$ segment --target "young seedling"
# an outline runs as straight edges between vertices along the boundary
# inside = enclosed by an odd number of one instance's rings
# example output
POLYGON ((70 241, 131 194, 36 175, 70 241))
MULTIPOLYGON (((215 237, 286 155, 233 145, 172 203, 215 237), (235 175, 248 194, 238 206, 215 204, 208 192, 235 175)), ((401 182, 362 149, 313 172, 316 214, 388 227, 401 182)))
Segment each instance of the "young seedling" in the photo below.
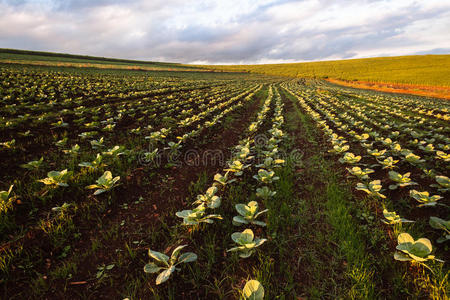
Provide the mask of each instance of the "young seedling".
POLYGON ((272 191, 266 186, 264 186, 264 187, 256 189, 256 196, 261 198, 265 200, 267 200, 272 197, 276 194, 276 191, 272 191))
POLYGON ((34 171, 32 170, 37 170, 42 166, 43 162, 43 158, 42 156, 39 160, 31 161, 25 164, 22 164, 21 167, 26 169, 29 170, 34 171))
POLYGON ((0 146, 2 146, 7 149, 11 149, 14 148, 16 141, 15 139, 11 139, 13 140, 2 142, 1 141, 0 146))
POLYGON ((231 235, 232 240, 239 246, 227 250, 227 252, 234 252, 238 251, 241 258, 247 258, 251 256, 256 249, 258 247, 264 243, 266 239, 255 238, 252 229, 246 229, 242 232, 236 232, 231 235))
POLYGON ((258 182, 265 184, 269 184, 279 179, 279 177, 277 176, 273 176, 275 175, 274 171, 268 171, 264 169, 259 169, 258 172, 258 174, 253 176, 258 182))
POLYGON ((59 215, 64 215, 72 205, 68 203, 64 202, 61 206, 57 206, 52 208, 52 212, 54 212, 59 215))
POLYGON ((354 176, 361 180, 368 180, 369 178, 368 174, 370 174, 374 172, 374 170, 368 168, 362 169, 359 167, 355 167, 351 168, 346 168, 349 173, 354 176))
POLYGON ((439 189, 437 190, 444 193, 450 191, 450 179, 446 176, 441 175, 439 176, 435 176, 435 179, 438 184, 434 184, 430 186, 436 187, 439 189))
POLYGON ((98 153, 95 160, 91 162, 82 162, 78 164, 78 166, 88 168, 94 170, 98 169, 102 167, 106 166, 106 164, 102 164, 103 156, 99 153, 98 153))
POLYGON ((242 162, 238 160, 234 160, 230 165, 229 163, 229 168, 224 170, 225 171, 234 173, 235 176, 240 176, 243 174, 243 170, 249 167, 251 165, 246 165, 242 164, 242 162))
POLYGON ((93 136, 97 135, 97 131, 89 131, 87 132, 83 132, 78 135, 80 138, 85 139, 95 137, 93 136))
POLYGON ((117 183, 120 179, 120 176, 112 177, 112 173, 109 171, 105 171, 103 175, 96 180, 97 184, 90 185, 85 188, 90 189, 97 189, 94 193, 94 195, 98 195, 105 192, 110 190, 118 185, 117 183))
POLYGON ((266 157, 263 164, 259 164, 255 166, 259 168, 264 168, 270 170, 281 167, 285 162, 283 159, 275 159, 271 157, 266 157))
POLYGON ((340 162, 344 164, 345 163, 350 164, 354 164, 358 163, 361 159, 361 156, 356 156, 352 153, 350 152, 346 152, 343 157, 339 159, 340 162))
POLYGON ((117 145, 112 148, 102 153, 103 155, 107 155, 115 157, 118 157, 124 154, 125 154, 125 147, 123 146, 119 146, 117 145))
POLYGON ((440 218, 431 216, 429 222, 430 226, 435 229, 443 230, 443 232, 444 236, 440 237, 437 241, 437 243, 442 243, 447 241, 450 240, 450 220, 447 220, 447 221, 440 218))
POLYGON ((213 209, 220 207, 221 202, 221 198, 215 194, 218 192, 218 188, 216 186, 212 186, 207 189, 207 190, 205 194, 197 195, 197 200, 193 203, 196 204, 201 204, 205 205, 210 208, 213 209))
POLYGON ((410 153, 406 155, 405 156, 405 160, 410 163, 414 165, 420 164, 425 162, 426 161, 419 156, 414 154, 415 153, 410 153))
POLYGON ((198 225, 201 223, 206 223, 211 224, 214 222, 213 219, 223 219, 220 215, 216 214, 205 215, 205 209, 206 211, 205 205, 201 204, 192 210, 185 210, 177 212, 176 215, 178 217, 183 218, 183 225, 190 226, 194 225, 198 225))
POLYGON ((448 154, 442 151, 436 151, 436 156, 435 156, 436 158, 444 161, 445 162, 450 162, 450 154, 448 154))
POLYGON ((148 255, 157 261, 157 263, 151 262, 144 266, 144 273, 156 273, 163 270, 156 278, 156 286, 168 280, 171 275, 175 270, 180 271, 181 269, 176 267, 178 264, 193 262, 197 260, 197 255, 191 252, 187 252, 180 255, 180 251, 188 245, 181 245, 174 249, 172 253, 170 258, 166 255, 162 253, 155 251, 149 249, 148 255))
POLYGON ((11 193, 14 186, 15 185, 11 185, 8 190, 9 191, 0 191, 0 202, 1 200, 0 207, 0 215, 1 213, 5 213, 10 209, 11 209, 14 199, 14 197, 11 197, 11 193))
POLYGON ((432 246, 430 240, 425 238, 421 238, 415 241, 410 234, 406 233, 401 233, 398 237, 398 244, 396 248, 398 251, 395 252, 394 257, 396 260, 403 261, 408 261, 422 263, 429 260, 436 260, 442 262, 441 260, 436 259, 434 255, 431 255, 432 250, 432 246))
POLYGON ((383 169, 392 169, 396 167, 395 164, 399 162, 399 160, 395 160, 391 157, 388 157, 383 160, 378 160, 378 161, 383 167, 383 169))
POLYGON ((77 144, 75 144, 71 149, 65 150, 61 150, 66 154, 68 154, 73 156, 77 156, 80 150, 80 146, 77 144))
POLYGON ((214 181, 224 186, 237 180, 235 179, 230 179, 228 178, 229 172, 226 172, 225 175, 222 176, 220 173, 215 174, 214 179, 214 181))
POLYGON ((234 216, 233 221, 233 225, 238 226, 245 224, 245 225, 250 224, 252 224, 260 226, 266 226, 266 223, 259 221, 256 220, 260 215, 268 211, 268 209, 258 212, 258 204, 256 201, 252 201, 247 204, 248 205, 243 204, 239 204, 235 205, 235 207, 240 216, 234 216))
POLYGON ((334 153, 338 154, 343 153, 349 150, 350 146, 348 145, 334 145, 332 150, 330 150, 327 152, 334 153))
POLYGON ((394 211, 390 212, 385 208, 383 211, 383 214, 386 220, 382 220, 383 223, 387 224, 392 225, 400 223, 410 223, 415 221, 413 221, 402 218, 395 212, 394 211))
POLYGON ((416 200, 421 203, 418 207, 429 206, 434 206, 436 205, 438 200, 442 199, 443 197, 439 195, 435 195, 431 196, 430 195, 428 191, 420 192, 416 190, 410 190, 410 196, 416 200))
POLYGON ((102 137, 98 140, 91 140, 90 142, 92 149, 99 149, 104 147, 104 138, 102 137))
POLYGON ((57 141, 56 143, 55 141, 55 145, 60 148, 64 147, 67 143, 68 142, 68 138, 66 137, 62 139, 57 141))
POLYGON ((106 278, 108 276, 106 272, 111 270, 116 266, 113 264, 109 264, 111 265, 104 265, 97 267, 97 269, 96 278, 99 279, 106 278))
POLYGON ((376 149, 370 150, 372 149, 367 149, 367 153, 372 156, 374 156, 374 157, 379 159, 384 158, 384 155, 386 151, 385 149, 381 150, 376 149))
POLYGON ((411 173, 410 172, 403 174, 403 175, 397 172, 393 171, 389 171, 389 178, 397 183, 389 186, 389 189, 394 190, 398 188, 399 187, 403 187, 413 185, 417 185, 417 183, 412 181, 410 177, 411 173))
POLYGON ((166 150, 169 150, 173 152, 175 152, 181 149, 182 145, 181 147, 181 141, 180 141, 177 143, 170 141, 172 142, 168 142, 168 147, 163 148, 166 150))
POLYGON ((59 186, 62 187, 68 187, 67 181, 68 181, 72 173, 65 169, 66 170, 58 171, 51 171, 47 173, 47 178, 42 179, 38 181, 43 183, 53 188, 55 188, 59 186))
POLYGON ((373 182, 372 180, 369 184, 359 183, 358 182, 356 189, 359 190, 366 192, 369 196, 383 198, 383 199, 387 197, 379 192, 383 191, 382 190, 381 180, 375 180, 373 182))

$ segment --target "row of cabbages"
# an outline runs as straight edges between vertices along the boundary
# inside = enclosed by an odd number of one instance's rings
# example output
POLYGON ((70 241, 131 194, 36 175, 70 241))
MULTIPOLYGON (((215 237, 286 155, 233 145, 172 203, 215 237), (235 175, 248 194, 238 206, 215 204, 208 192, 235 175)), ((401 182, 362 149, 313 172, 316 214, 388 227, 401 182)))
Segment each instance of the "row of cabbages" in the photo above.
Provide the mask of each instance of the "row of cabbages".
MULTIPOLYGON (((238 181, 247 170, 259 168, 252 178, 258 182, 258 187, 255 192, 257 198, 267 200, 277 194, 273 189, 273 182, 279 179, 273 170, 284 165, 284 160, 279 158, 280 154, 278 150, 284 136, 281 128, 284 122, 281 98, 276 88, 270 85, 269 94, 257 116, 256 120, 250 124, 247 130, 248 136, 241 140, 234 150, 233 155, 223 173, 217 173, 214 177, 214 183, 202 194, 198 195, 193 204, 197 206, 190 210, 179 211, 175 214, 183 220, 183 225, 198 228, 201 223, 212 224, 216 220, 222 220, 223 216, 214 212, 220 208, 225 190, 231 184, 238 181), (268 117, 272 103, 274 103, 274 110, 271 129, 267 131, 268 136, 264 145, 256 145, 255 138, 259 130, 268 117), (255 154, 263 161, 260 165, 255 162, 255 154)), ((177 247, 170 257, 149 249, 149 256, 157 261, 146 265, 143 270, 148 273, 155 273, 162 271, 156 278, 156 284, 160 284, 167 280, 176 269, 175 266, 180 263, 191 262, 197 259, 197 255, 191 252, 179 255, 178 248, 188 246, 184 245, 177 247)), ((235 206, 237 214, 232 220, 233 226, 241 226, 252 225, 265 227, 266 223, 261 220, 261 216, 269 210, 261 210, 259 201, 251 201, 247 203, 240 203, 235 206)), ((248 228, 240 232, 234 232, 230 237, 236 245, 226 251, 231 252, 238 252, 240 258, 249 258, 260 245, 267 241, 263 238, 255 237, 252 229, 248 228)), ((258 281, 250 280, 244 289, 244 297, 248 298, 263 299, 264 290, 258 281)))
MULTIPOLYGON (((401 174, 393 170, 399 160, 392 158, 395 156, 419 168, 424 168, 423 162, 408 149, 401 150, 400 144, 391 140, 395 134, 388 138, 392 149, 373 149, 374 142, 369 142, 369 137, 373 138, 375 142, 387 143, 385 139, 372 129, 367 133, 359 134, 346 124, 357 122, 346 113, 335 114, 330 107, 324 105, 316 97, 312 98, 312 94, 303 91, 299 97, 291 85, 287 90, 296 97, 304 110, 315 120, 317 125, 329 139, 332 148, 329 152, 341 155, 340 162, 351 166, 348 170, 350 174, 362 181, 357 184, 356 189, 366 192, 369 196, 381 200, 386 198, 380 180, 371 180, 369 175, 375 172, 374 167, 388 170, 388 177, 393 183, 388 188, 392 190, 402 187, 411 187, 418 184, 410 179, 410 173, 401 174), (359 163, 362 157, 349 152, 350 146, 345 138, 337 134, 328 124, 327 120, 342 132, 348 135, 353 141, 358 142, 368 153, 367 157, 374 159, 376 163, 369 166, 359 163)), ((395 231, 398 235, 398 246, 394 256, 396 260, 417 262, 422 264, 426 261, 431 260, 441 261, 431 254, 433 249, 430 241, 425 238, 414 240, 408 232, 401 232, 401 223, 408 223, 412 221, 401 218, 396 212, 387 210, 383 203, 384 224, 396 225, 395 231)), ((410 195, 419 202, 419 207, 427 207, 439 205, 438 201, 444 197, 438 195, 430 195, 428 191, 420 192, 411 188, 410 195)), ((429 223, 432 227, 443 231, 443 235, 437 242, 441 243, 450 239, 450 222, 436 217, 431 217, 429 223)), ((447 177, 441 175, 436 177, 437 185, 432 185, 443 193, 449 192, 450 183, 447 177)))

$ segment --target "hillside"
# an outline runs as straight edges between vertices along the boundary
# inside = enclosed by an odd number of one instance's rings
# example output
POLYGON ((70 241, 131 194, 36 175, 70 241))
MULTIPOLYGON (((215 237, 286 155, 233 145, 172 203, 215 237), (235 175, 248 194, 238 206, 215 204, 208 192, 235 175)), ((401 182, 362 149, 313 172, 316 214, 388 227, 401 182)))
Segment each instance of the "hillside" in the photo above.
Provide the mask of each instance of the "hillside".
POLYGON ((217 69, 227 71, 235 71, 287 76, 296 77, 319 78, 331 78, 343 80, 377 82, 386 82, 406 84, 437 86, 450 86, 450 55, 418 55, 414 56, 385 57, 315 62, 301 63, 275 64, 249 65, 227 65, 207 66, 207 68, 217 69))

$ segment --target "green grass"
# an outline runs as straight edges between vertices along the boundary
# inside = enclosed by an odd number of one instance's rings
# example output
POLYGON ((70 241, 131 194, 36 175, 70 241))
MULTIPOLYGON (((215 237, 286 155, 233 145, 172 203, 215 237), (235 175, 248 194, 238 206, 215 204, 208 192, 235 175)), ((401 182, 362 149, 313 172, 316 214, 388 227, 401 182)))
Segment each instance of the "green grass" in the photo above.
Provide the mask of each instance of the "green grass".
POLYGON ((85 66, 100 68, 130 69, 151 70, 157 69, 166 70, 187 70, 198 69, 197 67, 189 66, 176 63, 160 62, 144 61, 121 59, 69 54, 36 51, 32 51, 0 48, 0 61, 5 62, 27 64, 27 63, 44 65, 49 66, 60 66, 62 63, 64 66, 87 67, 85 66))
POLYGON ((0 48, 0 61, 20 63, 41 63, 47 65, 67 64, 78 67, 84 66, 99 68, 108 68, 150 70, 160 69, 165 70, 169 69, 186 70, 212 70, 253 73, 277 76, 284 76, 302 78, 330 78, 342 80, 393 83, 433 86, 450 86, 450 55, 422 55, 355 59, 298 63, 249 65, 193 65, 163 62, 157 62, 110 58, 68 54, 0 48))
POLYGON ((386 82, 438 86, 450 86, 450 55, 418 55, 414 56, 385 57, 328 61, 300 63, 277 64, 214 66, 205 66, 205 68, 229 71, 246 72, 282 76, 314 78, 330 78, 346 80, 352 80, 376 82, 386 82))

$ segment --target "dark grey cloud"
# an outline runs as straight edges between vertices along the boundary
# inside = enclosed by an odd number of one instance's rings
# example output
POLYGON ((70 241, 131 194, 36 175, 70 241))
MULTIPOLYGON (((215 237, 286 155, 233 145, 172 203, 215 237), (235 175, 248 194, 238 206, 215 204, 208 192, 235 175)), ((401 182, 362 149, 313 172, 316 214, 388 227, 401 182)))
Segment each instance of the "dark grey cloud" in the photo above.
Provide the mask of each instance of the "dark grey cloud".
POLYGON ((168 0, 101 0, 97 1, 79 0, 58 1, 54 0, 0 0, 0 47, 53 51, 128 58, 182 62, 229 63, 256 63, 301 61, 424 53, 448 53, 450 48, 450 3, 435 0, 423 1, 393 0, 387 1, 269 0, 256 1, 250 0, 238 0, 222 1, 216 0, 194 1, 168 0))

